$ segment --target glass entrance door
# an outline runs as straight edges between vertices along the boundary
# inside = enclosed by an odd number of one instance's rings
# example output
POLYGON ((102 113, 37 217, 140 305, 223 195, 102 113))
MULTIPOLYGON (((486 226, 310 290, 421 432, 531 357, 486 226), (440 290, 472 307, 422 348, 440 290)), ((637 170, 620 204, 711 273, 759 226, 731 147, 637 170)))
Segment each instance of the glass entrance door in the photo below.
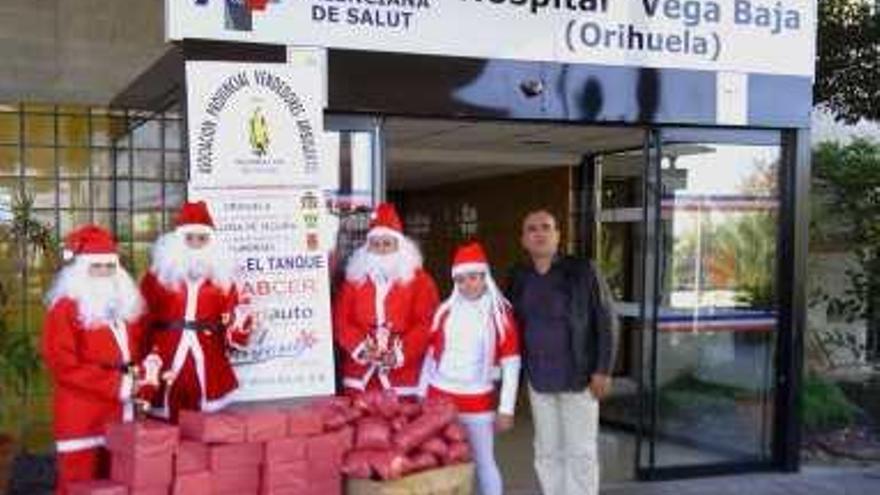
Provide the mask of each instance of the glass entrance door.
POLYGON ((601 408, 604 431, 612 436, 615 454, 603 453, 603 460, 617 466, 611 477, 625 480, 627 467, 642 480, 770 466, 774 461, 777 341, 780 321, 781 147, 779 132, 768 132, 664 129, 646 132, 645 147, 598 156, 593 165, 594 250, 596 261, 612 288, 621 322, 614 392, 601 408))
POLYGON ((643 442, 643 423, 641 411, 645 408, 642 382, 645 378, 644 349, 645 334, 651 327, 645 323, 641 306, 645 295, 646 258, 645 185, 644 169, 651 152, 649 146, 644 146, 600 155, 592 162, 594 227, 592 250, 597 267, 605 278, 614 297, 618 323, 618 341, 616 361, 613 372, 614 387, 611 395, 602 404, 600 411, 604 441, 600 448, 603 482, 630 480, 635 477, 634 460, 639 457, 643 442))
POLYGON ((780 290, 779 278, 781 146, 779 132, 724 132, 689 130, 664 130, 652 134, 649 156, 645 163, 645 217, 648 223, 644 227, 646 273, 641 311, 648 332, 643 332, 643 393, 641 453, 638 461, 640 477, 651 478, 685 475, 688 471, 725 470, 738 466, 769 465, 773 462, 773 444, 776 344, 779 326, 780 290))

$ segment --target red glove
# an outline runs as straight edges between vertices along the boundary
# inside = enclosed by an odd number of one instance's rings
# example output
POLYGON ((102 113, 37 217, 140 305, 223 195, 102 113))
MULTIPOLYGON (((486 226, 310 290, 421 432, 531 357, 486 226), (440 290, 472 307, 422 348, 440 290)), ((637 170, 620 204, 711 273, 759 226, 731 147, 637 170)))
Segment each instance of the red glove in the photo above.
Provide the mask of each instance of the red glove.
POLYGON ((254 323, 254 319, 252 314, 246 314, 240 305, 236 310, 234 319, 227 329, 227 340, 230 346, 240 349, 245 348, 248 344, 254 323))

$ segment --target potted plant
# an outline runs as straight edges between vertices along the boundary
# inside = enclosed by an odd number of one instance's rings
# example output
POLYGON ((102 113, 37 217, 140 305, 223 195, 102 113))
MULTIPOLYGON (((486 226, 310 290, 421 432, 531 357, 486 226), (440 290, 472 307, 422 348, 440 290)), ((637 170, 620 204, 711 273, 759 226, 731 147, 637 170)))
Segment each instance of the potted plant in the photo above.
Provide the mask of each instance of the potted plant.
MULTIPOLYGON (((36 335, 28 326, 15 324, 9 296, 9 281, 0 280, 0 395, 3 399, 0 403, 0 493, 5 493, 14 459, 22 450, 30 429, 34 384, 40 370, 40 357, 35 343, 36 335)), ((12 261, 16 273, 20 276, 36 265, 45 269, 53 269, 57 260, 55 250, 56 243, 52 230, 38 221, 33 215, 33 198, 20 192, 13 200, 11 207, 11 215, 6 222, 0 223, 0 244, 7 248, 6 257, 12 261)), ((13 278, 13 284, 18 285, 21 281, 13 278)))
POLYGON ((26 437, 30 423, 28 411, 31 400, 31 385, 39 368, 39 355, 28 332, 10 327, 7 322, 8 309, 4 303, 3 314, 0 318, 0 394, 3 398, 2 409, 2 424, 18 426, 12 428, 15 432, 0 432, 0 491, 5 491, 14 459, 18 453, 21 442, 26 437))

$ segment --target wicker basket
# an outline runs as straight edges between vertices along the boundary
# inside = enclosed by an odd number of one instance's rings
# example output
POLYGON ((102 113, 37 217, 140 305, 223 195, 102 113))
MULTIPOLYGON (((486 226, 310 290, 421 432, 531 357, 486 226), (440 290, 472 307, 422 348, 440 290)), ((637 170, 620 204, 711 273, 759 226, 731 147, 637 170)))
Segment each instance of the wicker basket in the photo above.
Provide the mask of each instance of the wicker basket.
POLYGON ((473 463, 468 463, 425 471, 397 480, 381 482, 366 480, 349 479, 346 484, 346 495, 473 495, 475 471, 473 463))

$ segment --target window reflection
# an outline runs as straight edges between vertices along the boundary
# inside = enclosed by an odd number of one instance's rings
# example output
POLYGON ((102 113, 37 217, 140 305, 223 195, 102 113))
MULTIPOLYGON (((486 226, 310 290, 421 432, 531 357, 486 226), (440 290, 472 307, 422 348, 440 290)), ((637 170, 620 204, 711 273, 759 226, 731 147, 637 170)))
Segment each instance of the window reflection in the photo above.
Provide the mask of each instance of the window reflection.
POLYGON ((658 442, 658 465, 674 466, 740 460, 765 460, 771 457, 775 333, 777 325, 777 294, 776 273, 779 220, 779 147, 771 146, 692 144, 664 146, 661 205, 662 225, 660 306, 657 321, 658 435, 697 445, 699 455, 682 456, 682 447, 675 442, 658 442))

